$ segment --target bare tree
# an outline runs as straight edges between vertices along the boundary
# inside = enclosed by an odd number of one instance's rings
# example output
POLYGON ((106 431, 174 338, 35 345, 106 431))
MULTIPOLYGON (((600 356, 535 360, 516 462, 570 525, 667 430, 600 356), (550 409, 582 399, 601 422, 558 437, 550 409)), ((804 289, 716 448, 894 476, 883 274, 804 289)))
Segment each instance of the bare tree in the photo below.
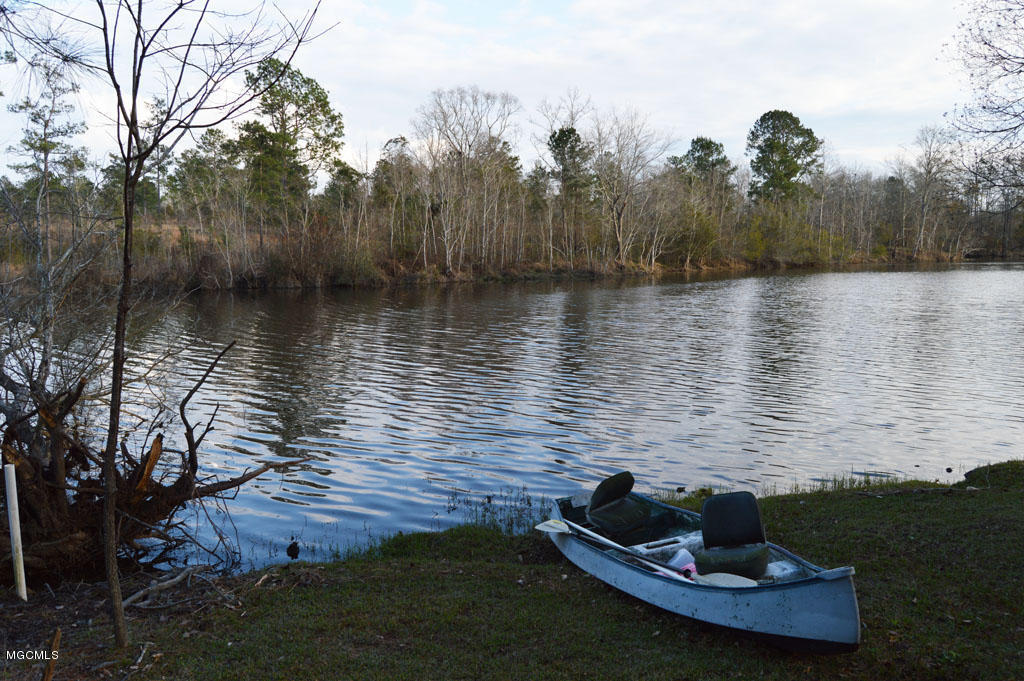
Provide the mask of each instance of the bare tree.
MULTIPOLYGON (((384 145, 372 175, 374 200, 387 210, 388 258, 395 258, 398 251, 410 251, 410 245, 407 232, 411 218, 407 205, 412 194, 416 171, 415 160, 412 156, 407 139, 403 135, 388 140, 384 145)), ((339 206, 338 211, 340 215, 345 206, 339 206)))
MULTIPOLYGON (((544 168, 559 184, 558 204, 562 229, 562 254, 573 268, 577 247, 584 241, 578 232, 577 223, 585 195, 590 185, 589 163, 593 151, 585 139, 586 131, 580 129, 584 124, 584 118, 593 112, 589 97, 585 97, 576 89, 569 89, 557 103, 553 104, 544 99, 537 109, 543 121, 537 125, 542 134, 534 137, 534 144, 544 168)), ((554 246, 553 225, 549 223, 548 236, 549 259, 553 257, 554 246)))
POLYGON ((968 77, 972 93, 970 100, 955 109, 951 120, 955 127, 977 142, 961 149, 965 167, 982 183, 990 186, 1015 188, 1024 186, 1024 176, 1020 171, 1024 150, 1024 32, 1024 0, 972 0, 966 3, 967 13, 956 35, 955 51, 968 77))
POLYGON ((537 109, 542 121, 534 123, 542 133, 533 139, 538 155, 543 156, 547 147, 548 139, 552 133, 563 127, 581 128, 585 122, 585 118, 592 113, 593 109, 590 97, 583 94, 576 88, 569 88, 556 103, 552 103, 547 100, 542 100, 537 109))
POLYGON ((645 117, 636 111, 613 111, 606 116, 594 118, 592 147, 595 151, 593 170, 597 186, 614 243, 614 262, 620 265, 625 264, 637 235, 639 224, 634 214, 639 205, 642 186, 672 142, 668 137, 651 128, 645 117))
POLYGON ((514 116, 520 109, 519 101, 511 94, 487 92, 474 86, 434 91, 428 103, 421 108, 414 125, 429 172, 433 206, 432 217, 439 221, 446 274, 457 274, 461 267, 467 241, 474 226, 478 227, 481 250, 490 235, 487 231, 491 219, 488 214, 500 169, 501 157, 510 155, 503 145, 514 131, 514 116))
POLYGON ((958 55, 968 75, 973 92, 973 99, 958 110, 954 120, 962 130, 989 138, 992 151, 1012 152, 1020 149, 1024 143, 1024 100, 1021 96, 1024 70, 1024 0, 974 0, 968 4, 968 18, 960 25, 957 38, 958 55))
MULTIPOLYGON (((310 39, 316 8, 295 20, 269 17, 264 3, 245 13, 227 13, 211 9, 209 0, 172 0, 157 3, 138 0, 97 0, 91 17, 49 3, 29 1, 4 9, 5 29, 14 46, 24 45, 99 78, 108 86, 122 174, 121 281, 117 301, 111 361, 110 405, 106 444, 102 456, 104 488, 104 552, 117 645, 127 645, 117 562, 117 458, 125 361, 125 340, 132 306, 133 240, 137 189, 152 155, 163 147, 169 150, 193 131, 214 127, 244 111, 276 81, 269 78, 263 89, 231 94, 231 81, 273 56, 282 55, 280 77, 300 45, 310 39)), ((197 465, 193 438, 188 427, 189 448, 186 499, 193 495, 197 465)))
POLYGON ((949 151, 950 139, 948 131, 935 127, 925 127, 920 130, 915 142, 919 152, 912 169, 911 175, 917 202, 916 218, 917 222, 917 233, 912 255, 917 258, 922 252, 931 248, 935 242, 934 237, 938 227, 936 212, 937 205, 945 192, 953 167, 953 163, 949 151))

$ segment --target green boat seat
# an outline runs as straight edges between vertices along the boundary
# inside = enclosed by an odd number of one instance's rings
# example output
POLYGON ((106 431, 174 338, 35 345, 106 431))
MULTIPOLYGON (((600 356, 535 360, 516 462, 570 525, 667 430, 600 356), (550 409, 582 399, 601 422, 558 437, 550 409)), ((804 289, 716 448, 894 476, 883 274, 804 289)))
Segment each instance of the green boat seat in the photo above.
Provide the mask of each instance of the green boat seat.
POLYGON ((705 500, 702 509, 702 533, 704 548, 694 552, 695 563, 699 574, 723 572, 753 579, 763 576, 768 565, 769 553, 760 512, 755 496, 748 492, 735 492, 710 496, 705 500))
POLYGON ((651 530, 647 525, 650 515, 650 509, 648 505, 640 503, 627 496, 634 486, 634 477, 627 471, 623 471, 602 481, 595 490, 586 511, 587 517, 590 522, 612 540, 625 545, 640 543, 647 540, 651 530))

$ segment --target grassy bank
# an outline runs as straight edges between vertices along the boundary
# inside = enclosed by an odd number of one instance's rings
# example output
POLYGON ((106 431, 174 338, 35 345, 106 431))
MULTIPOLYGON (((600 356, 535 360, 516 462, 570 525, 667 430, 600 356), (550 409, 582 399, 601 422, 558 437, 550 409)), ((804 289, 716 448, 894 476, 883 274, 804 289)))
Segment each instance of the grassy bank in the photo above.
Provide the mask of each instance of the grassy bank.
MULTIPOLYGON (((368 553, 338 563, 319 565, 294 563, 162 594, 151 610, 131 609, 134 646, 121 655, 110 651, 107 619, 99 608, 102 593, 80 586, 77 593, 35 593, 29 606, 20 606, 6 593, 0 615, 8 650, 42 650, 57 624, 63 628, 63 641, 55 678, 218 679, 725 679, 729 678, 1024 679, 1024 610, 1020 592, 1024 574, 1024 462, 1010 462, 969 474, 969 479, 948 491, 930 483, 914 482, 767 497, 761 501, 768 537, 821 565, 854 564, 863 625, 863 645, 856 653, 834 657, 801 656, 780 651, 732 632, 674 616, 609 588, 565 562, 547 539, 536 534, 514 538, 481 526, 464 526, 442 533, 397 536, 368 553)), ((42 664, 5 662, 4 678, 39 678, 42 664)))

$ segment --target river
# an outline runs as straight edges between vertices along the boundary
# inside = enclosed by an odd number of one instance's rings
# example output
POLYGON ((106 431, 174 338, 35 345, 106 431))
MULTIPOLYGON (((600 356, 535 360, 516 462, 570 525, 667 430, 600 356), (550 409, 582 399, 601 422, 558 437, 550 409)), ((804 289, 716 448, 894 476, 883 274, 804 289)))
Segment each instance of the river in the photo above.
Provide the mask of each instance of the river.
MULTIPOLYGON (((137 359, 154 357, 168 344, 182 351, 164 366, 168 402, 175 403, 225 344, 238 342, 193 401, 194 421, 218 414, 201 462, 204 473, 227 476, 262 463, 312 457, 288 472, 267 474, 246 486, 228 505, 231 520, 215 508, 211 517, 231 538, 249 567, 283 559, 283 548, 294 536, 310 559, 398 531, 439 529, 464 520, 459 510, 487 497, 548 498, 578 489, 622 468, 632 470, 642 491, 710 485, 763 492, 843 476, 910 476, 951 482, 976 465, 1021 457, 1024 422, 1024 265, 968 265, 940 269, 781 274, 691 281, 581 281, 377 290, 198 295, 185 300, 133 347, 137 359)), ((195 516, 203 536, 210 536, 205 513, 195 516)), ((169 428, 168 440, 181 446, 181 434, 169 428)))

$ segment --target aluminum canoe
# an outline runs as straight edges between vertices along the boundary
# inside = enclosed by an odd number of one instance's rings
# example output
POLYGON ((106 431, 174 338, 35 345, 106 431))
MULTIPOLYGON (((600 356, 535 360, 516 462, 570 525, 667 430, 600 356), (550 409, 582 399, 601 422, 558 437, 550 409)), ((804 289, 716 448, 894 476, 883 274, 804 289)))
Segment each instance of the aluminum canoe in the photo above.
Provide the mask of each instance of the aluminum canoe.
MULTIPOLYGON (((854 567, 843 567, 827 570, 810 563, 779 546, 769 543, 772 555, 799 566, 804 577, 743 587, 717 586, 660 574, 628 554, 607 547, 578 534, 552 533, 551 538, 567 559, 589 574, 637 598, 679 615, 757 635, 785 648, 818 652, 848 652, 859 647, 861 627, 853 577, 854 567)), ((553 518, 579 523, 585 516, 577 498, 567 497, 553 503, 553 518)), ((632 499, 654 505, 680 515, 680 519, 699 527, 700 514, 667 505, 639 494, 631 493, 632 499)))

